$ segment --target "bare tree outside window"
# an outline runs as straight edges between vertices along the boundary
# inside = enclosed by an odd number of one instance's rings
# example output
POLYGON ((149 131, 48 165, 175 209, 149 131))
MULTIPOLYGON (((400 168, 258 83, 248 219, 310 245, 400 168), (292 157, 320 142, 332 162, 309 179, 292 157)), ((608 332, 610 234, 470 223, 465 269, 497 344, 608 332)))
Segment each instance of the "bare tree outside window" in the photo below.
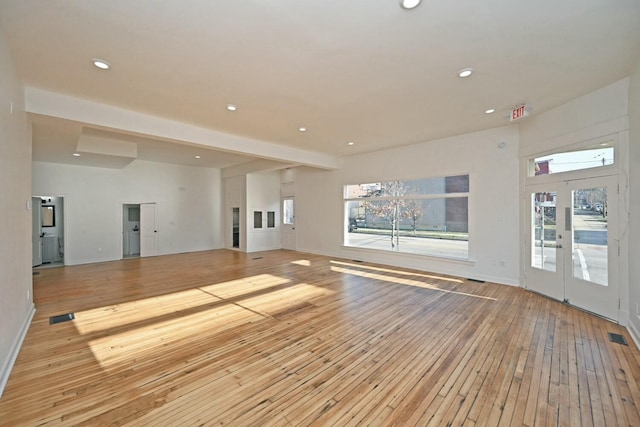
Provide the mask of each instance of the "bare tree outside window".
POLYGON ((409 219, 411 223, 414 236, 417 232, 417 225, 419 221, 423 215, 423 210, 421 206, 415 200, 411 200, 407 202, 402 214, 403 217, 409 219))
POLYGON ((390 225, 391 248, 394 249, 399 246, 399 233, 400 219, 406 215, 405 209, 407 205, 405 199, 400 197, 410 194, 411 190, 403 181, 391 181, 380 184, 380 189, 375 192, 383 197, 392 197, 388 199, 376 200, 367 200, 364 207, 369 210, 372 215, 385 219, 390 225))

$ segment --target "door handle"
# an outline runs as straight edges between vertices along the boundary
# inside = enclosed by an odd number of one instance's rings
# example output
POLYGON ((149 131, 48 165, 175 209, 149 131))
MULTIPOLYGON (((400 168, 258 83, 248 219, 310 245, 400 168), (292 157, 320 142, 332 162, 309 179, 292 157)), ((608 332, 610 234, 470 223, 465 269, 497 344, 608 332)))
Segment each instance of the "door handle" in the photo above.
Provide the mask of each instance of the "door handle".
POLYGON ((555 247, 559 249, 560 248, 562 248, 562 244, 556 244, 556 246, 555 247))

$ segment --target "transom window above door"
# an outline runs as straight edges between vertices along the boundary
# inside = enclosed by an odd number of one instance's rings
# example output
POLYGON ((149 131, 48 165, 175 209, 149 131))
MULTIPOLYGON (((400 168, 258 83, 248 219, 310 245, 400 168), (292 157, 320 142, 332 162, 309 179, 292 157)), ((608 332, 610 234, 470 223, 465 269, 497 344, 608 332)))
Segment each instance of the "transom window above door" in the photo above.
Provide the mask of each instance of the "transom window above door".
POLYGON ((530 177, 582 170, 586 169, 597 168, 613 165, 615 161, 614 155, 615 151, 611 141, 600 142, 597 147, 595 147, 571 151, 559 152, 539 157, 534 158, 529 161, 529 175, 530 177))

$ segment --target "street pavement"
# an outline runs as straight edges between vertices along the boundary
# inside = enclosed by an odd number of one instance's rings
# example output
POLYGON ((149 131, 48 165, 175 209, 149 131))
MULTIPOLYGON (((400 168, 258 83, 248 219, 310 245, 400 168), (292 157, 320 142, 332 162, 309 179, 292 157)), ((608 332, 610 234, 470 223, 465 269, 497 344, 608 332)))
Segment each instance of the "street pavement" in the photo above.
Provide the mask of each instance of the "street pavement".
POLYGON ((431 255, 444 257, 468 259, 468 241, 440 239, 404 236, 399 237, 399 244, 394 248, 391 244, 391 234, 385 235, 358 233, 347 233, 347 246, 355 246, 370 249, 384 250, 423 255, 431 255))

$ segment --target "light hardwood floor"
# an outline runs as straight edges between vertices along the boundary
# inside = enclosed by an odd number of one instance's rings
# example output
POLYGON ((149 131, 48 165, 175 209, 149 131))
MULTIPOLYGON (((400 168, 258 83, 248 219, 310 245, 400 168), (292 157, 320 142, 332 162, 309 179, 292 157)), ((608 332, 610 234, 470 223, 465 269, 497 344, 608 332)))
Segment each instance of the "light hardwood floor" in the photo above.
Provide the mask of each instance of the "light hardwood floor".
POLYGON ((34 278, 35 316, 0 403, 1 426, 74 425, 194 426, 199 425, 270 426, 423 426, 430 425, 545 426, 640 426, 640 354, 623 327, 519 288, 288 251, 273 251, 253 254, 222 250, 41 270, 34 278), (74 311, 74 320, 50 326, 48 317, 74 311), (609 342, 607 331, 625 335, 629 347, 609 342))

